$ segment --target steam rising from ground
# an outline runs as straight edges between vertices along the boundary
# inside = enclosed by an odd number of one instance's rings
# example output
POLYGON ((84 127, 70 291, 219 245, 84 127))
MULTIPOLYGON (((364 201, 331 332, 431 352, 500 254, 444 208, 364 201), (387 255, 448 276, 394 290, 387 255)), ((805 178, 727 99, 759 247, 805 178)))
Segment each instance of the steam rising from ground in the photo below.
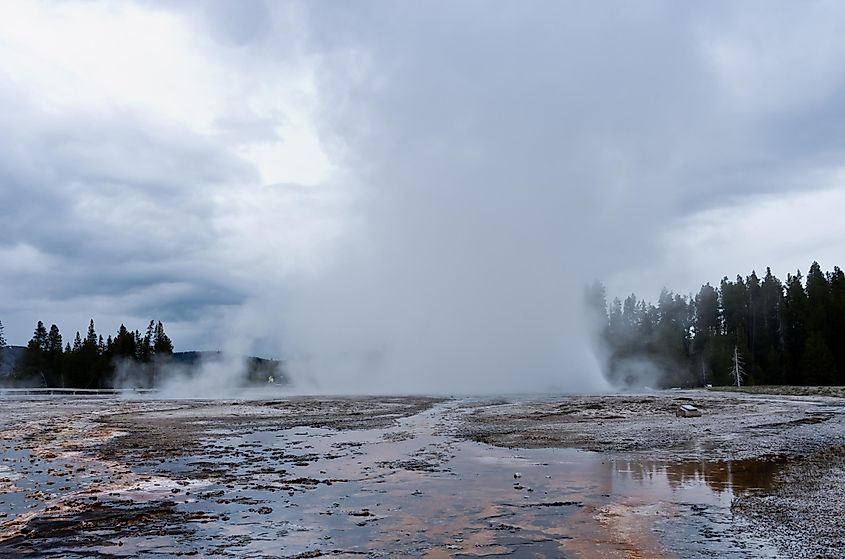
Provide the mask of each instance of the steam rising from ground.
POLYGON ((590 323, 583 314, 581 275, 568 263, 579 249, 549 241, 556 238, 574 238, 580 222, 569 221, 556 196, 527 200, 535 195, 505 186, 498 192, 489 189, 479 201, 467 195, 468 186, 443 177, 441 183, 422 184, 408 176, 404 185, 378 195, 365 210, 365 227, 346 245, 342 258, 320 275, 294 290, 293 302, 286 310, 285 339, 292 350, 288 364, 296 380, 309 379, 318 389, 343 390, 480 392, 594 390, 602 387, 598 363, 589 351, 590 323), (518 205, 528 203, 532 214, 520 217, 518 205))
POLYGON ((673 167, 698 145, 677 135, 676 121, 695 128, 708 119, 706 102, 692 115, 682 104, 665 104, 667 98, 698 99, 682 68, 701 63, 702 53, 694 43, 670 52, 664 45, 678 43, 685 24, 667 13, 595 9, 575 14, 551 4, 541 11, 506 9, 492 13, 440 4, 438 10, 346 8, 326 14, 311 6, 308 47, 321 54, 318 88, 324 95, 320 117, 326 143, 347 175, 322 191, 345 191, 344 228, 311 273, 286 276, 279 286, 268 285, 246 308, 246 316, 265 321, 268 309, 279 309, 274 325, 289 370, 300 389, 335 392, 488 392, 588 391, 606 388, 594 342, 595 325, 582 306, 585 285, 617 268, 638 265, 652 254, 660 216, 675 204, 673 167), (607 38, 596 45, 585 39, 593 35, 607 38), (652 194, 647 203, 639 201, 640 191, 652 194))
MULTIPOLYGON (((338 20, 319 13, 312 18, 314 46, 325 54, 320 87, 342 102, 323 111, 324 126, 343 141, 343 163, 354 175, 355 203, 349 206, 349 228, 320 272, 293 284, 283 307, 281 332, 288 366, 295 381, 330 391, 518 392, 599 390, 606 387, 593 343, 594 323, 582 307, 585 284, 618 266, 631 265, 650 250, 657 216, 672 199, 666 179, 651 170, 656 155, 685 149, 669 124, 684 108, 666 108, 660 99, 676 95, 689 97, 688 85, 671 71, 699 55, 694 51, 662 52, 662 42, 675 40, 676 26, 654 25, 661 15, 598 10, 581 14, 570 28, 567 13, 539 13, 507 9, 498 17, 441 5, 436 17, 426 10, 348 11, 338 20), (593 31, 609 39, 571 58, 570 50, 593 31), (630 210, 645 183, 654 192, 667 192, 636 212, 630 210), (652 77, 647 81, 628 79, 628 66, 652 77), (660 119, 640 119, 637 113, 662 112, 660 119), (565 25, 545 25, 546 17, 565 25)), ((257 308, 277 307, 259 296, 257 308)))
MULTIPOLYGON (((677 138, 664 124, 674 115, 665 110, 662 120, 640 121, 631 112, 653 110, 660 100, 647 98, 654 90, 668 96, 688 86, 662 71, 651 83, 629 82, 614 70, 631 63, 647 73, 655 63, 622 48, 626 40, 636 40, 640 54, 652 52, 665 37, 654 37, 646 22, 586 17, 582 24, 619 39, 574 60, 564 56, 574 39, 522 12, 515 21, 484 19, 477 28, 470 24, 476 15, 458 9, 442 19, 450 22, 436 38, 420 35, 424 13, 353 14, 352 35, 340 38, 362 48, 360 74, 344 72, 331 64, 349 63, 348 51, 330 51, 321 86, 344 97, 343 110, 327 110, 324 117, 333 132, 345 140, 344 163, 354 172, 357 201, 349 210, 350 227, 321 271, 293 285, 283 311, 282 337, 293 378, 324 390, 487 392, 580 391, 606 387, 590 340, 594 329, 582 306, 584 285, 616 264, 628 265, 649 247, 655 213, 672 198, 654 201, 645 215, 627 211, 641 184, 662 190, 662 179, 647 172, 655 150, 671 150, 677 138), (555 68, 535 64, 546 52, 552 53, 555 68), (625 99, 637 98, 637 109, 626 109, 625 99), (390 41, 373 38, 383 31, 390 41)), ((675 59, 663 57, 659 64, 683 65, 684 52, 675 59)), ((317 38, 336 36, 337 29, 318 28, 317 38)), ((261 308, 276 307, 259 298, 261 308)))
MULTIPOLYGON (((64 333, 95 315, 104 332, 148 316, 161 316, 180 349, 221 349, 230 356, 282 357, 298 390, 330 392, 515 392, 593 390, 602 388, 601 353, 592 351, 595 323, 583 314, 583 289, 595 279, 607 280, 612 295, 632 289, 647 297, 636 277, 677 289, 691 254, 701 255, 701 223, 684 230, 688 217, 747 197, 841 184, 841 138, 828 126, 841 114, 843 43, 838 3, 777 4, 776 10, 745 3, 640 2, 624 4, 542 2, 310 3, 250 2, 142 2, 105 7, 95 2, 22 3, 0 28, 0 60, 16 79, 0 81, 0 120, 9 139, 0 147, 3 245, 2 295, 7 337, 25 341, 36 319, 56 320, 64 333)), ((207 374, 174 390, 199 395, 241 385, 243 366, 206 364, 207 374)), ((766 232, 766 240, 809 231, 811 247, 839 246, 834 228, 817 240, 819 218, 766 232)), ((759 243, 740 244, 730 219, 718 219, 717 226, 741 261, 762 260, 759 243)), ((707 265, 717 276, 732 272, 717 249, 707 265)))
POLYGON ((159 391, 160 396, 167 398, 180 399, 208 399, 226 397, 233 397, 242 395, 245 389, 243 383, 246 372, 245 356, 230 354, 222 354, 215 358, 201 360, 199 364, 199 371, 193 371, 188 368, 170 365, 164 373, 166 379, 161 385, 159 391))

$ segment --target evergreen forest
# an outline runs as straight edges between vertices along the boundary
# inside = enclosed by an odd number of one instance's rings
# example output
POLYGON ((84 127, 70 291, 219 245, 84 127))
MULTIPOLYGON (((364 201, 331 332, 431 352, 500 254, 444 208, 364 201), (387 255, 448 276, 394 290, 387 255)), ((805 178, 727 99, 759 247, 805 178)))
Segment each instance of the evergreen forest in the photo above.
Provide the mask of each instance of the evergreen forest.
MULTIPOLYGON (((151 321, 143 335, 138 330, 130 331, 122 324, 116 334, 105 339, 96 333, 93 318, 89 323, 85 338, 77 331, 72 343, 64 341, 58 327, 54 323, 48 330, 42 321, 38 321, 32 337, 10 371, 8 383, 13 385, 67 388, 111 388, 119 384, 129 383, 137 387, 153 387, 156 383, 156 375, 169 361, 173 351, 173 344, 165 332, 162 322, 151 321)), ((0 359, 6 359, 7 347, 0 324, 0 359)))
MULTIPOLYGON (((656 305, 632 295, 607 302, 606 289, 600 281, 587 288, 587 305, 599 320, 601 353, 607 378, 616 385, 678 387, 737 384, 737 369, 742 385, 845 385, 845 273, 838 267, 826 272, 814 261, 805 278, 799 271, 780 281, 768 267, 762 279, 753 270, 747 277, 723 278, 717 286, 703 284, 696 295, 682 295, 663 288, 656 305)), ((84 337, 77 331, 72 342, 65 342, 55 323, 48 328, 39 320, 26 348, 8 348, 0 322, 0 369, 8 372, 5 384, 69 388, 110 388, 118 386, 153 387, 173 356, 173 345, 161 321, 150 321, 144 333, 121 326, 114 336, 97 335, 92 319, 84 337), (8 353, 13 349, 22 351, 11 368, 8 353)), ((252 358, 248 368, 252 381, 284 377, 278 362, 252 358)), ((195 362, 195 351, 182 356, 195 362)))
POLYGON ((587 290, 588 305, 600 318, 607 377, 616 384, 647 385, 656 387, 736 384, 734 372, 738 359, 742 384, 845 385, 845 273, 838 267, 826 273, 814 261, 805 277, 799 272, 787 275, 785 282, 774 276, 768 267, 762 279, 753 271, 745 278, 739 275, 733 280, 724 277, 718 286, 704 284, 696 295, 685 296, 663 289, 656 305, 631 295, 623 300, 616 298, 607 304, 604 286, 598 281, 587 290))
MULTIPOLYGON (((173 353, 173 344, 161 321, 151 320, 143 334, 138 330, 129 330, 122 323, 116 333, 105 338, 97 333, 92 318, 84 337, 77 331, 72 342, 65 341, 55 323, 48 329, 41 320, 37 323, 32 337, 25 347, 7 346, 2 323, 0 323, 0 386, 84 389, 139 388, 158 388, 177 377, 183 380, 193 378, 200 373, 204 364, 224 363, 228 357, 220 351, 190 351, 173 353)), ((273 383, 282 384, 290 382, 279 360, 243 356, 243 371, 232 378, 233 388, 273 383)))

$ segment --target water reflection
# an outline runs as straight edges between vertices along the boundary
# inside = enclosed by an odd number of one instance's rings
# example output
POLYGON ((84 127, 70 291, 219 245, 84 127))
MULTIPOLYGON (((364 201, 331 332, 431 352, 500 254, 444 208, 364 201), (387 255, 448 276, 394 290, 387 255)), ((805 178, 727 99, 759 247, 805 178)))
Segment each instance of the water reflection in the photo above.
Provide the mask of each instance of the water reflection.
POLYGON ((783 460, 768 459, 732 461, 691 461, 675 462, 657 461, 639 458, 626 460, 612 460, 614 471, 625 486, 625 480, 634 480, 651 487, 664 481, 673 491, 704 484, 714 493, 731 495, 735 492, 770 489, 774 475, 783 465, 783 460))
MULTIPOLYGON (((769 487, 777 462, 661 462, 639 457, 617 458, 605 454, 566 449, 511 450, 458 439, 443 434, 449 421, 442 407, 407 419, 390 428, 342 431, 322 428, 275 429, 268 427, 209 431, 199 449, 157 460, 129 460, 135 477, 118 484, 103 475, 103 487, 91 482, 68 499, 62 526, 79 529, 94 511, 87 499, 96 498, 97 506, 110 508, 110 517, 123 521, 100 525, 97 537, 75 538, 64 527, 33 520, 28 534, 13 541, 27 543, 25 549, 0 541, 0 551, 49 556, 60 537, 68 556, 99 552, 130 556, 173 556, 181 554, 227 557, 261 556, 286 557, 302 554, 445 557, 497 556, 520 557, 761 557, 770 552, 765 546, 749 550, 729 538, 731 500, 736 492, 769 487), (158 532, 139 531, 137 518, 147 519, 158 532)), ((27 475, 26 490, 39 490, 40 477, 27 475)), ((24 484, 10 477, 8 483, 24 484)))

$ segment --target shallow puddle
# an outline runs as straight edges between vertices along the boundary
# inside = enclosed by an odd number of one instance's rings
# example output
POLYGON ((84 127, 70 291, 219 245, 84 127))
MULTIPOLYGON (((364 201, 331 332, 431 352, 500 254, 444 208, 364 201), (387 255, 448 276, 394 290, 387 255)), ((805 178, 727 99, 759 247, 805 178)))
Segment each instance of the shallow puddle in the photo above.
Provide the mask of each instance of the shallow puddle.
POLYGON ((453 402, 400 421, 392 428, 342 431, 318 428, 214 430, 206 433, 200 451, 161 460, 140 460, 128 464, 134 475, 110 479, 81 476, 58 492, 51 472, 58 464, 36 462, 9 443, 0 475, 7 487, 0 505, 7 518, 0 518, 0 555, 86 557, 95 552, 108 556, 315 557, 319 556, 416 557, 775 557, 775 552, 765 541, 738 540, 729 508, 735 493, 767 488, 779 464, 769 462, 723 463, 693 462, 669 463, 567 449, 505 449, 458 439, 447 434, 459 407, 453 402))

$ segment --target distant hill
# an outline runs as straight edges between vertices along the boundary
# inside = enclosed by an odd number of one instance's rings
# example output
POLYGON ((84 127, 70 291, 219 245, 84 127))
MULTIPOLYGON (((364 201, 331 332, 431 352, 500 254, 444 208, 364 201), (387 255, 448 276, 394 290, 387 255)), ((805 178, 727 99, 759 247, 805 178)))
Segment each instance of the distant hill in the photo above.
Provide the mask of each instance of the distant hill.
MULTIPOLYGON (((281 361, 250 356, 246 357, 247 376, 246 381, 252 383, 266 383, 269 377, 273 377, 275 383, 287 383, 289 380, 283 369, 281 361)), ((188 351, 184 352, 174 352, 170 360, 174 365, 186 367, 190 369, 199 367, 201 363, 208 362, 223 361, 227 356, 222 351, 188 351)))
POLYGON ((191 366, 196 365, 202 360, 222 360, 224 356, 224 353, 220 351, 187 351, 183 352, 174 352, 172 355, 172 361, 174 364, 191 366))

